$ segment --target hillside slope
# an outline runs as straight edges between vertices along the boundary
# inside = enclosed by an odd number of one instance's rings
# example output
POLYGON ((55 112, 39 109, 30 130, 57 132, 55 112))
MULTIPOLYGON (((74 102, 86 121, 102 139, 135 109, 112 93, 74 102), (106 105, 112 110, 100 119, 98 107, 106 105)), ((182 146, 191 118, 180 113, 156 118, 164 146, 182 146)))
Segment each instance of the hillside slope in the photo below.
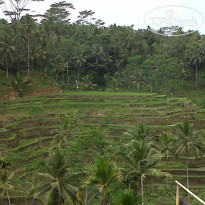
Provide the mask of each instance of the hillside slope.
MULTIPOLYGON (((49 145, 49 141, 53 138, 52 130, 59 126, 59 120, 63 115, 74 109, 78 110, 84 123, 84 126, 88 127, 94 125, 101 125, 106 133, 109 140, 113 142, 116 146, 123 142, 127 142, 127 139, 122 136, 122 133, 132 128, 138 123, 144 121, 150 127, 152 136, 168 131, 176 134, 177 125, 185 120, 193 123, 195 132, 204 132, 205 128, 205 110, 198 107, 185 98, 175 98, 162 95, 141 93, 122 93, 90 92, 68 92, 61 94, 56 94, 41 96, 37 96, 30 99, 21 99, 14 101, 7 101, 0 106, 0 146, 1 150, 12 152, 16 154, 21 153, 26 153, 28 163, 35 163, 31 159, 38 155, 42 147, 49 145)), ((190 182, 192 186, 200 188, 205 181, 204 168, 201 164, 205 164, 201 160, 197 161, 190 158, 190 182)), ((178 168, 173 165, 172 159, 170 162, 170 172, 174 175, 174 179, 178 179, 184 183, 186 180, 186 173, 184 168, 178 168)), ((14 161, 17 167, 22 165, 19 161, 14 161)))
POLYGON ((28 97, 38 95, 53 93, 59 93, 61 92, 61 88, 49 77, 38 73, 32 73, 31 76, 12 76, 11 74, 7 80, 6 76, 6 72, 1 70, 0 71, 0 100, 14 100, 20 98, 19 94, 19 90, 21 87, 22 91, 22 96, 24 97, 28 97))

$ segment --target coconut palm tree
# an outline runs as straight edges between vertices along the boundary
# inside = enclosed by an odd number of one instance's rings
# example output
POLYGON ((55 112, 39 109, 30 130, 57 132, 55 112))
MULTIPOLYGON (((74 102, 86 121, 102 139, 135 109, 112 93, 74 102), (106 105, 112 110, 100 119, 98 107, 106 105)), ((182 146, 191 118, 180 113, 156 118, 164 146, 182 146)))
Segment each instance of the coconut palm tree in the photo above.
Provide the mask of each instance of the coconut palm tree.
POLYGON ((103 48, 99 46, 93 46, 91 49, 91 53, 94 58, 95 56, 95 61, 97 73, 97 81, 99 77, 99 61, 102 60, 103 60, 104 52, 103 48))
POLYGON ((7 79, 9 75, 8 63, 9 59, 12 61, 13 61, 13 52, 15 49, 15 47, 11 45, 9 37, 6 35, 4 35, 4 37, 2 41, 0 41, 0 55, 2 56, 3 60, 5 63, 7 74, 7 79))
POLYGON ((194 66, 195 66, 194 78, 195 84, 196 86, 197 82, 198 78, 197 79, 198 70, 199 66, 205 61, 204 53, 205 55, 204 42, 202 41, 198 41, 198 40, 194 38, 195 39, 191 39, 191 40, 187 45, 186 53, 186 57, 187 57, 190 64, 194 66))
POLYGON ((83 79, 83 83, 84 87, 88 89, 89 90, 93 90, 91 91, 95 90, 95 89, 97 85, 97 83, 96 85, 93 81, 94 79, 94 76, 89 74, 87 75, 86 76, 81 79, 83 79))
POLYGON ((141 198, 139 196, 135 196, 133 192, 133 190, 127 189, 125 190, 124 190, 121 196, 120 201, 120 205, 139 205, 141 202, 141 198))
MULTIPOLYGON (((166 161, 166 165, 168 164, 168 160, 171 155, 172 155, 174 147, 173 148, 174 141, 175 143, 176 138, 167 133, 163 133, 163 134, 159 136, 159 148, 162 154, 166 161)), ((168 190, 168 175, 166 178, 166 184, 168 190)))
POLYGON ((24 27, 25 37, 27 40, 27 62, 28 68, 27 66, 29 76, 30 74, 30 36, 32 32, 32 30, 34 26, 34 21, 30 15, 29 14, 25 15, 24 17, 22 17, 21 21, 23 21, 24 27))
POLYGON ((19 74, 17 74, 16 78, 12 79, 12 87, 15 92, 18 93, 19 97, 21 98, 23 97, 23 93, 25 90, 33 85, 33 82, 30 77, 26 76, 23 76, 19 74))
POLYGON ((1 158, 0 161, 0 179, 1 183, 0 184, 0 188, 4 190, 6 193, 8 201, 8 204, 11 205, 11 203, 10 199, 9 192, 8 190, 13 188, 13 186, 12 186, 10 181, 13 177, 13 173, 9 173, 9 169, 11 166, 11 165, 7 160, 6 162, 5 158, 1 158))
POLYGON ((88 178, 85 182, 85 184, 86 186, 90 184, 96 185, 97 188, 101 196, 101 204, 104 205, 108 205, 110 202, 110 185, 113 183, 121 181, 122 176, 115 162, 111 161, 108 160, 102 157, 103 158, 98 158, 95 165, 89 167, 88 170, 88 178))
POLYGON ((142 122, 140 123, 131 130, 123 134, 126 135, 130 139, 143 141, 147 139, 149 133, 149 129, 144 122, 142 122))
POLYGON ((82 66, 86 63, 86 58, 83 51, 79 50, 78 52, 77 50, 76 56, 74 58, 74 63, 77 68, 78 84, 80 81, 80 70, 82 66))
POLYGON ((120 86, 121 84, 121 70, 120 70, 122 63, 123 65, 123 60, 116 60, 115 63, 117 69, 118 77, 118 82, 120 86))
POLYGON ((74 138, 76 130, 81 128, 81 126, 79 114, 77 110, 73 110, 69 113, 64 115, 62 119, 59 120, 60 122, 59 128, 57 129, 51 130, 51 134, 54 133, 56 133, 54 139, 56 145, 56 141, 59 145, 59 146, 63 145, 67 145, 68 144, 67 140, 70 138, 74 138))
POLYGON ((67 203, 72 204, 80 203, 81 205, 82 197, 81 193, 79 189, 79 188, 76 187, 70 184, 69 183, 69 178, 70 174, 68 169, 68 165, 65 157, 62 153, 61 150, 57 148, 54 152, 55 153, 50 152, 49 158, 46 162, 42 163, 42 166, 43 170, 37 174, 38 178, 37 179, 39 183, 34 189, 35 195, 34 193, 34 198, 41 196, 43 196, 44 202, 45 204, 50 205, 62 205, 67 203))
POLYGON ((159 147, 161 152, 166 159, 168 159, 170 157, 173 150, 173 143, 174 143, 176 139, 175 136, 173 136, 167 133, 164 133, 160 135, 159 138, 160 147, 159 147))
POLYGON ((201 136, 194 133, 193 129, 193 125, 191 124, 187 121, 186 120, 183 124, 179 125, 178 136, 178 144, 176 145, 177 149, 176 150, 175 155, 179 156, 179 157, 184 155, 185 153, 186 165, 187 184, 187 188, 189 189, 189 170, 188 157, 192 154, 193 154, 197 157, 203 154, 204 148, 204 138, 201 136))
POLYGON ((152 176, 157 177, 169 175, 167 173, 163 172, 159 169, 159 164, 161 160, 162 156, 160 152, 153 148, 152 149, 151 143, 148 143, 144 141, 140 141, 132 140, 132 141, 128 147, 126 147, 130 150, 129 154, 124 156, 125 162, 125 167, 127 172, 126 177, 126 181, 130 181, 137 180, 140 185, 141 191, 142 201, 142 205, 145 203, 143 203, 144 195, 144 181, 147 176, 152 176))

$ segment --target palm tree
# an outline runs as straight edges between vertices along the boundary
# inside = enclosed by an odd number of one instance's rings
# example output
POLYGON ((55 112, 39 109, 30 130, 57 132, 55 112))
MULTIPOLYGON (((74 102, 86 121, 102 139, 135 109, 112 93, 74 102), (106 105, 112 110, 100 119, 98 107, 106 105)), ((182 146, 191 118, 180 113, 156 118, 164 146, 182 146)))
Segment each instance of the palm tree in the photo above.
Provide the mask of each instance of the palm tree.
POLYGON ((84 56, 84 52, 80 51, 78 51, 74 59, 74 63, 77 68, 78 82, 79 84, 80 80, 80 69, 86 62, 86 57, 84 56))
POLYGON ((12 81, 12 86, 15 92, 18 93, 19 97, 22 98, 23 96, 23 91, 32 86, 33 84, 33 83, 30 77, 26 76, 22 76, 19 74, 17 74, 16 79, 15 77, 12 81))
POLYGON ((96 58, 96 63, 95 61, 97 72, 97 80, 99 77, 99 60, 103 59, 104 53, 104 51, 102 47, 98 46, 93 46, 93 48, 91 50, 92 55, 96 58))
POLYGON ((156 39, 154 38, 156 38, 153 32, 150 31, 151 28, 148 26, 146 32, 145 33, 145 37, 147 42, 149 46, 149 55, 152 56, 153 54, 153 43, 154 43, 156 39))
POLYGON ((25 31, 24 29, 26 40, 27 38, 27 55, 28 73, 30 76, 30 34, 32 33, 32 29, 34 25, 34 21, 30 15, 28 14, 22 18, 22 21, 26 21, 24 23, 25 29, 24 27, 25 31))
POLYGON ((121 196, 120 201, 120 205, 137 205, 141 203, 141 198, 139 196, 135 196, 133 192, 133 190, 127 189, 125 190, 124 190, 121 196))
POLYGON ((203 41, 199 41, 196 39, 192 39, 187 45, 186 55, 190 64, 194 66, 195 66, 195 71, 194 76, 195 86, 197 83, 198 77, 197 79, 198 68, 205 60, 204 54, 205 54, 204 44, 203 41))
POLYGON ((103 58, 104 60, 104 69, 108 71, 109 71, 110 66, 113 61, 113 57, 109 55, 106 53, 105 53, 103 58))
POLYGON ((142 84, 146 84, 146 77, 145 77, 142 69, 140 68, 138 68, 134 70, 134 72, 130 77, 130 81, 132 85, 136 86, 137 90, 138 93, 141 85, 142 84))
POLYGON ((54 153, 54 155, 51 151, 50 154, 49 158, 46 162, 42 163, 42 168, 43 168, 42 172, 38 172, 38 179, 39 185, 37 185, 34 189, 35 195, 34 193, 34 198, 39 197, 37 196, 42 196, 44 197, 44 201, 48 205, 62 205, 66 203, 72 204, 81 203, 82 199, 82 196, 80 190, 76 187, 68 183, 69 179, 69 174, 68 165, 65 157, 62 153, 60 149, 57 148, 54 153))
POLYGON ((147 139, 149 133, 149 129, 144 122, 140 122, 142 123, 136 124, 138 125, 133 128, 135 129, 129 130, 131 131, 125 133, 124 135, 125 135, 130 139, 138 140, 142 140, 143 141, 147 139))
POLYGON ((126 180, 127 181, 137 180, 140 185, 141 188, 142 204, 143 205, 144 191, 144 179, 148 176, 156 176, 154 177, 164 176, 168 174, 166 173, 161 171, 158 167, 161 160, 162 156, 160 152, 153 148, 152 149, 151 143, 147 143, 144 141, 140 141, 132 140, 132 141, 128 147, 128 148, 132 149, 131 150, 129 154, 124 156, 125 162, 125 166, 127 171, 126 180))
POLYGON ((176 146, 177 148, 175 154, 180 157, 181 156, 184 154, 185 154, 186 162, 186 167, 187 183, 187 187, 189 190, 189 170, 188 157, 191 155, 189 154, 193 154, 197 157, 201 154, 203 154, 204 149, 203 147, 204 143, 204 138, 201 136, 200 136, 193 132, 193 125, 192 125, 187 121, 186 120, 183 124, 179 125, 178 139, 178 143, 176 146))
POLYGON ((169 135, 171 134, 165 133, 159 136, 160 148, 161 152, 166 159, 168 159, 171 155, 172 150, 173 152, 173 144, 176 139, 174 138, 176 137, 169 135))
POLYGON ((0 53, 2 56, 5 63, 7 74, 7 79, 9 74, 8 63, 8 59, 10 58, 12 62, 13 60, 13 54, 12 56, 14 49, 15 51, 15 47, 10 45, 10 40, 8 36, 6 34, 3 39, 4 40, 0 42, 0 53))
MULTIPOLYGON (((162 154, 165 158, 166 160, 166 164, 168 164, 168 159, 171 155, 173 151, 174 147, 173 149, 173 144, 175 140, 174 136, 172 136, 166 133, 165 133, 159 136, 159 143, 160 143, 159 147, 162 154)), ((166 178, 166 184, 168 190, 168 175, 166 178)))
POLYGON ((102 157, 103 158, 99 158, 96 160, 96 164, 88 168, 88 178, 85 183, 86 186, 90 184, 96 185, 96 186, 98 190, 101 195, 101 204, 104 205, 108 205, 110 201, 110 185, 113 183, 121 181, 121 177, 122 177, 121 173, 118 168, 116 164, 112 161, 110 161, 102 157))
POLYGON ((63 142, 63 145, 67 145, 68 144, 67 140, 69 139, 67 138, 74 138, 76 130, 81 128, 79 114, 77 110, 73 110, 69 113, 64 115, 62 119, 60 119, 60 125, 58 129, 51 130, 51 135, 52 133, 56 133, 55 136, 55 145, 57 141, 60 147, 61 146, 63 142))
POLYGON ((122 60, 116 60, 115 64, 117 68, 118 78, 118 82, 120 86, 121 84, 121 73, 120 68, 123 62, 122 60))
POLYGON ((94 76, 89 74, 84 77, 83 78, 83 83, 84 87, 88 89, 89 90, 95 90, 95 89, 97 85, 98 84, 96 84, 93 82, 94 78, 94 76))
POLYGON ((7 194, 8 204, 11 205, 10 197, 9 194, 8 189, 14 188, 13 187, 10 182, 10 181, 13 177, 13 173, 9 174, 9 169, 11 166, 12 165, 3 158, 1 159, 0 160, 0 178, 1 182, 0 187, 1 189, 5 190, 6 194, 7 194))

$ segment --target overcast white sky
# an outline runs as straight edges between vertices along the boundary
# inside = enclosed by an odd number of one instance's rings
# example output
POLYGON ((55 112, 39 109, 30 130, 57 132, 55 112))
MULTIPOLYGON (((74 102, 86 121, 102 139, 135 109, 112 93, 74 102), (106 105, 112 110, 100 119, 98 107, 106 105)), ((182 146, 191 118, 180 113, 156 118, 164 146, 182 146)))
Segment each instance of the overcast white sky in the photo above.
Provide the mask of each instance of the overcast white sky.
MULTIPOLYGON (((100 0, 102 1, 96 0, 65 0, 69 3, 72 3, 76 9, 72 14, 74 19, 79 11, 88 10, 93 10, 95 13, 95 17, 101 19, 108 25, 115 23, 118 25, 125 25, 129 26, 133 24, 135 28, 147 28, 144 22, 144 18, 147 13, 151 10, 161 6, 174 5, 179 5, 189 7, 199 12, 204 16, 205 12, 205 0, 100 0)), ((43 14, 49 8, 52 3, 58 2, 61 0, 46 0, 43 2, 36 2, 30 3, 28 7, 37 12, 43 14)), ((198 30, 205 35, 205 22, 198 30)), ((0 17, 4 17, 1 11, 0 13, 0 17)), ((188 18, 190 13, 187 13, 188 18)), ((8 1, 10 0, 5 0, 8 1)))

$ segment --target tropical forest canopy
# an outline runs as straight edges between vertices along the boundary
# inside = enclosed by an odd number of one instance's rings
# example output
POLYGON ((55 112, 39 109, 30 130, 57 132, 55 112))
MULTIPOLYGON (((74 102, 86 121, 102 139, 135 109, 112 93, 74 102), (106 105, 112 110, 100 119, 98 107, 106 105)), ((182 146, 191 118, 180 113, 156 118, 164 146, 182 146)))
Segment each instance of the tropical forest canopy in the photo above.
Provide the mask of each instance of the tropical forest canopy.
MULTIPOLYGON (((50 76, 60 83, 63 88, 76 89, 76 79, 81 89, 105 89, 117 91, 119 90, 144 91, 172 94, 177 90, 204 86, 205 37, 197 32, 188 35, 176 37, 166 36, 154 34, 148 29, 140 29, 136 30, 132 26, 125 26, 111 25, 107 27, 103 21, 95 18, 95 13, 91 10, 80 11, 76 21, 71 22, 71 11, 76 8, 70 3, 63 1, 52 4, 45 14, 40 16, 40 20, 35 20, 38 15, 27 14, 23 15, 27 8, 22 3, 22 7, 15 7, 11 10, 4 11, 7 16, 10 17, 9 21, 2 19, 0 21, 0 52, 1 56, 0 69, 5 70, 12 74, 31 72, 39 72, 50 76)), ((179 28, 178 33, 184 33, 179 28)), ((159 32, 163 33, 163 29, 159 32)))

